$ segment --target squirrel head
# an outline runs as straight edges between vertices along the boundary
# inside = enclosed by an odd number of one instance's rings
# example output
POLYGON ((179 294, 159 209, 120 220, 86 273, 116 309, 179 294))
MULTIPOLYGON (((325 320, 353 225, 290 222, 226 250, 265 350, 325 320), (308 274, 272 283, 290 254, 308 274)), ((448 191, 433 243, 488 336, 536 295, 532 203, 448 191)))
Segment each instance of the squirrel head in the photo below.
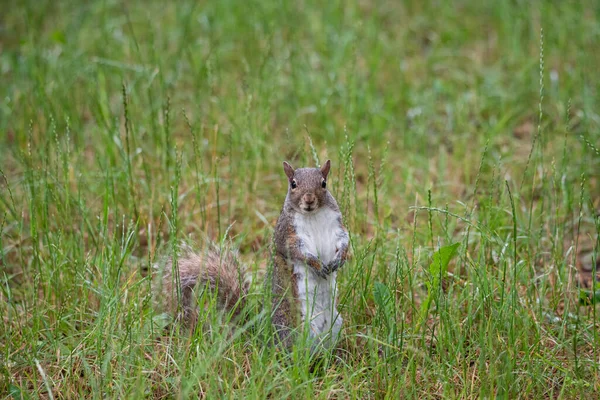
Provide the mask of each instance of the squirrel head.
POLYGON ((300 168, 295 170, 289 163, 283 161, 284 170, 288 178, 288 192, 286 202, 295 210, 303 214, 308 214, 316 212, 319 208, 327 204, 328 200, 327 182, 327 178, 330 168, 330 160, 327 160, 325 164, 320 168, 300 168))

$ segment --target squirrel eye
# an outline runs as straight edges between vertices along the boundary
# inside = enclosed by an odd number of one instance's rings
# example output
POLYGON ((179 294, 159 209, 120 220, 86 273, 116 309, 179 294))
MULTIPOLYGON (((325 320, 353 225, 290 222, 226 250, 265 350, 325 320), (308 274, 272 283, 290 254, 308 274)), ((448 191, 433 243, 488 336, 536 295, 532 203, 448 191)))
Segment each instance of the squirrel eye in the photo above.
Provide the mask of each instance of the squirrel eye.
POLYGON ((323 187, 321 188, 326 188, 326 182, 327 181, 323 180, 321 186, 323 187))
POLYGON ((292 180, 291 185, 292 189, 295 189, 297 186, 297 184, 295 180, 292 180))

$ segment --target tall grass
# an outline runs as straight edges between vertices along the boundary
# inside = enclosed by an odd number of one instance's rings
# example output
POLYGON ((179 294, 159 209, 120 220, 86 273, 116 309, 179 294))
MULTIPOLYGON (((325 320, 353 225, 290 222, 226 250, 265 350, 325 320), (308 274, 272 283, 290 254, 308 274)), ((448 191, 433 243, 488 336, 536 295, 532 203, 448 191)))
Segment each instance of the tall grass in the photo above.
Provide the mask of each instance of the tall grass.
MULTIPOLYGON (((99 2, 7 2, 0 20, 0 340, 0 394, 9 398, 182 398, 199 397, 300 398, 597 398, 600 394, 596 272, 599 246, 599 55, 594 50, 600 31, 598 5, 590 0, 579 4, 539 2, 325 2, 121 2, 110 0, 99 2), (311 166, 329 159, 333 162, 329 188, 337 199, 351 238, 351 259, 339 273, 339 301, 345 327, 337 350, 316 360, 300 349, 286 355, 269 345, 269 311, 259 309, 245 325, 236 329, 214 307, 215 298, 204 292, 197 301, 207 309, 193 335, 168 321, 152 299, 152 266, 169 255, 175 257, 182 239, 199 245, 206 236, 223 245, 229 240, 260 282, 269 265, 273 229, 287 190, 280 162, 311 166)), ((256 303, 269 294, 256 290, 256 303)))

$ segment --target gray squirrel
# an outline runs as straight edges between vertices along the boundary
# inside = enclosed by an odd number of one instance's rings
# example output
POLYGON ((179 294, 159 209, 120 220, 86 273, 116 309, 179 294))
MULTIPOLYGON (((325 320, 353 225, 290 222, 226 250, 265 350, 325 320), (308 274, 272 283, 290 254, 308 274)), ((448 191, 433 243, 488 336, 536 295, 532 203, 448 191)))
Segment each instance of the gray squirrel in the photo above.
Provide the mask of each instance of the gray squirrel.
MULTIPOLYGON (((288 192, 275 228, 271 287, 272 293, 272 324, 276 335, 275 340, 286 348, 291 348, 304 328, 313 349, 320 345, 330 349, 337 342, 342 325, 342 318, 337 310, 336 301, 337 286, 336 281, 337 270, 344 265, 348 255, 349 235, 342 222, 342 216, 336 201, 327 188, 327 179, 331 164, 329 159, 321 168, 300 168, 295 170, 287 161, 283 163, 285 173, 288 179, 288 192)), ((194 290, 204 287, 217 292, 217 307, 238 316, 245 306, 250 287, 250 280, 246 267, 240 264, 232 251, 228 249, 222 250, 210 243, 208 248, 202 253, 188 249, 179 257, 177 263, 179 274, 177 281, 172 275, 172 260, 168 260, 163 271, 161 292, 167 307, 173 314, 179 310, 179 316, 186 325, 195 326, 198 314, 194 290), (179 282, 181 297, 177 296, 174 285, 179 282)))

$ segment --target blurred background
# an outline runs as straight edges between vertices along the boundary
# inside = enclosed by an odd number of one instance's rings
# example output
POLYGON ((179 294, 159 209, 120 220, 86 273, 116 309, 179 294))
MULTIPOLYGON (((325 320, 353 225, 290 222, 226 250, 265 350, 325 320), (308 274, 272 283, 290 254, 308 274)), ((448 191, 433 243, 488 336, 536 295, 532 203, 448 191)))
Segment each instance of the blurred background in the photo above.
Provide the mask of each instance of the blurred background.
MULTIPOLYGON (((2 335, 5 385, 14 394, 26 389, 42 395, 55 384, 73 396, 101 388, 115 396, 130 396, 147 369, 158 369, 143 353, 128 353, 120 339, 128 332, 142 345, 153 341, 144 329, 153 314, 147 295, 149 265, 173 251, 178 240, 231 237, 244 261, 258 268, 267 268, 272 230, 287 190, 281 162, 286 159, 296 167, 317 165, 332 158, 331 186, 353 238, 353 260, 341 278, 342 311, 347 325, 348 370, 367 368, 343 384, 325 379, 305 390, 316 395, 339 387, 359 397, 394 393, 400 385, 417 397, 420 390, 452 397, 502 395, 548 396, 598 392, 596 307, 579 310, 580 287, 593 299, 598 248, 600 145, 600 3, 596 1, 228 1, 2 1, 0 5, 0 190, 2 335), (436 248, 456 241, 462 244, 443 285, 454 311, 440 314, 439 304, 424 326, 414 317, 425 294, 431 256, 436 248), (376 359, 362 358, 362 337, 389 339, 394 325, 394 346, 404 350, 399 370, 378 370, 376 359), (399 302, 393 313, 397 325, 384 323, 372 294, 374 281, 385 283, 399 302), (519 302, 504 305, 504 290, 519 294, 519 302), (534 345, 544 361, 522 354, 534 345), (78 373, 80 367, 90 386, 81 390, 78 373), (512 372, 505 373, 504 364, 519 359, 512 372), (412 354, 414 348, 429 348, 427 355, 412 354), (29 348, 39 362, 18 352, 29 348), (530 332, 513 343, 516 332, 530 332), (507 315, 518 315, 516 328, 507 315), (101 379, 114 376, 112 387, 101 379), (140 301, 127 303, 124 293, 140 301), (545 346, 556 342, 561 351, 545 346)), ((227 389, 213 376, 172 372, 165 365, 151 393, 188 393, 200 381, 224 395, 285 394, 251 386, 234 367, 241 386, 227 389)), ((174 349, 176 360, 189 359, 187 344, 174 349)), ((208 368, 230 371, 220 354, 208 368)), ((289 389, 295 380, 275 374, 275 382, 289 389)), ((248 360, 255 373, 274 374, 269 364, 261 369, 248 360)), ((209 345, 188 361, 208 359, 209 345)), ((229 356, 243 365, 238 353, 229 356)))

